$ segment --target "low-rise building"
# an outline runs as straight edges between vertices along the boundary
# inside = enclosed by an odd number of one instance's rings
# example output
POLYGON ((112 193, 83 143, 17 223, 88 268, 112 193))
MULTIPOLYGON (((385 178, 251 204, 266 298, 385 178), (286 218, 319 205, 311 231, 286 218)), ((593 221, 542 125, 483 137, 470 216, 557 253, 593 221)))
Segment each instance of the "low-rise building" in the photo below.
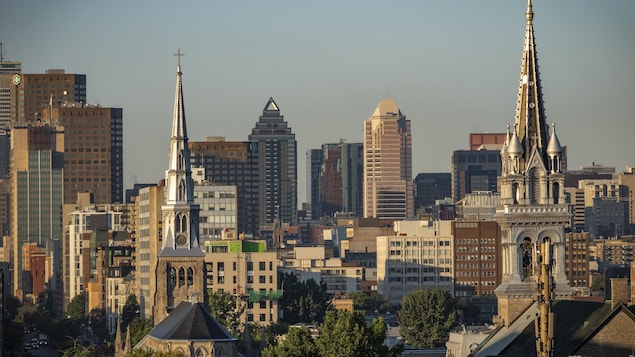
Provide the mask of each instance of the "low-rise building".
POLYGON ((393 305, 399 304, 404 296, 413 291, 428 288, 436 288, 447 289, 454 296, 453 240, 452 231, 453 221, 395 221, 394 226, 394 236, 377 236, 377 276, 378 292, 393 305))

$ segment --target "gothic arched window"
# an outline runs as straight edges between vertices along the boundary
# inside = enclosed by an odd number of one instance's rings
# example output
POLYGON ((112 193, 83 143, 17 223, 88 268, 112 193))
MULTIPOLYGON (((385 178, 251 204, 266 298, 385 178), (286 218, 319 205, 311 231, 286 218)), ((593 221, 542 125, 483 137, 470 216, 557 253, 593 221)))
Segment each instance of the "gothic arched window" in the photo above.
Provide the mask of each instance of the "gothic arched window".
POLYGON ((560 196, 559 198, 560 192, 560 188, 559 183, 554 183, 552 187, 553 193, 552 191, 553 199, 553 203, 555 204, 559 204, 559 202, 560 196))
POLYGON ((181 220, 181 214, 177 214, 175 218, 174 225, 175 223, 175 233, 183 232, 182 231, 181 220))
POLYGON ((188 286, 192 286, 193 285, 194 275, 193 269, 190 266, 187 270, 187 284, 188 286))
POLYGON ((178 276, 179 287, 184 285, 185 283, 185 270, 182 268, 180 268, 179 271, 179 278, 178 276))
POLYGON ((178 191, 178 195, 177 200, 180 201, 184 200, 185 198, 185 186, 183 180, 179 181, 178 191))
POLYGON ((169 269, 169 284, 172 288, 173 287, 176 285, 176 271, 173 267, 169 269))
POLYGON ((519 197, 520 193, 519 190, 519 186, 517 182, 513 182, 512 185, 512 196, 513 202, 514 204, 518 204, 519 197))
POLYGON ((179 232, 187 232, 188 230, 188 221, 187 216, 186 214, 182 214, 180 217, 180 221, 181 228, 179 232))
POLYGON ((522 253, 521 257, 522 261, 522 275, 523 275, 522 279, 524 280, 529 276, 533 275, 533 244, 529 238, 524 238, 522 245, 522 253))
POLYGON ((184 165, 183 167, 184 160, 182 152, 179 152, 178 156, 177 169, 178 170, 183 170, 184 165))

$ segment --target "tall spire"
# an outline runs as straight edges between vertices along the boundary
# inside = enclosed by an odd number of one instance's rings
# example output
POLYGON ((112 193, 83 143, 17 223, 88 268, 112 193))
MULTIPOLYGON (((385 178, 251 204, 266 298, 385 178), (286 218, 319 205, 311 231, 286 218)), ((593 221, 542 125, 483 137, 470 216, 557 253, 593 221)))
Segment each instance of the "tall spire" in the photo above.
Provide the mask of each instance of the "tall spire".
POLYGON ((179 50, 177 54, 178 60, 174 106, 168 169, 166 172, 166 183, 169 190, 166 203, 173 204, 180 202, 193 204, 193 185, 191 177, 190 156, 187 133, 182 83, 182 74, 181 69, 180 58, 183 54, 179 50))
POLYGON ((176 137, 187 138, 187 134, 185 118, 185 114, 183 98, 181 63, 180 64, 181 56, 185 55, 178 49, 177 54, 173 54, 178 57, 177 74, 175 97, 174 106, 174 111, 172 131, 172 137, 176 137))
POLYGON ((541 156, 546 162, 545 150, 547 145, 548 131, 544 109, 540 76, 535 41, 533 26, 533 18, 534 14, 531 0, 528 0, 526 12, 526 24, 522 59, 515 119, 515 125, 516 133, 522 145, 524 154, 521 160, 521 170, 525 170, 525 165, 535 146, 541 156))
POLYGON ((184 55, 179 49, 176 55, 178 59, 174 108, 168 167, 166 171, 166 200, 162 209, 165 216, 168 211, 169 219, 164 216, 163 239, 162 255, 166 249, 171 250, 177 249, 181 251, 195 249, 192 253, 201 254, 199 245, 198 224, 198 218, 199 206, 194 204, 194 184, 192 178, 190 162, 190 154, 188 143, 183 95, 181 66, 180 57, 184 55))

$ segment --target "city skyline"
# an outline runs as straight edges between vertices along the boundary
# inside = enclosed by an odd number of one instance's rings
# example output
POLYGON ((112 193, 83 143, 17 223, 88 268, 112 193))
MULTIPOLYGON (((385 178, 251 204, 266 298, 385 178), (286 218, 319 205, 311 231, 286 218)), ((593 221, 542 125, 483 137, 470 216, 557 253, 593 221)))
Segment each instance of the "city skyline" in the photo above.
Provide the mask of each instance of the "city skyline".
MULTIPOLYGON (((124 2, 87 4, 72 1, 61 4, 12 2, 4 5, 0 20, 4 60, 21 61, 23 73, 43 73, 46 68, 66 68, 66 73, 87 74, 87 102, 124 109, 124 188, 131 188, 133 183, 156 182, 164 177, 171 119, 173 81, 177 47, 187 55, 182 59, 190 141, 201 141, 206 136, 225 136, 227 140, 246 140, 269 97, 274 97, 298 141, 299 204, 305 200, 305 152, 331 142, 362 142, 363 123, 381 99, 391 97, 412 123, 413 153, 413 177, 419 172, 449 172, 451 151, 468 148, 468 135, 472 132, 504 132, 505 124, 513 124, 524 28, 525 0, 478 2, 460 1, 438 3, 403 1, 387 9, 383 2, 297 4, 293 2, 188 4, 177 9, 166 2, 153 3, 153 8, 124 2)), ((630 64, 635 60, 635 45, 629 38, 635 31, 629 17, 635 8, 635 3, 626 0, 603 3, 570 0, 557 2, 534 1, 536 38, 548 121, 557 123, 559 138, 568 148, 569 170, 596 163, 615 167, 618 173, 633 162, 630 156, 635 150, 635 142, 631 138, 635 124, 628 108, 635 92, 635 71, 630 64)))

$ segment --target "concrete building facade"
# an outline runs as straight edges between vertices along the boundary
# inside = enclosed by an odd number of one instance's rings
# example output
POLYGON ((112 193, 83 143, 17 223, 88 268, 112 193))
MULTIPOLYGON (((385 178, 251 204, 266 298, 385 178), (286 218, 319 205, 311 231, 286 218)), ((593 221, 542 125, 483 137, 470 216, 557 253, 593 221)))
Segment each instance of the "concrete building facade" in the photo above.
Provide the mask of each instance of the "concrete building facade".
POLYGON ((405 295, 413 291, 428 288, 439 288, 448 290, 454 296, 454 240, 452 234, 453 221, 395 221, 394 226, 394 236, 377 236, 377 285, 378 293, 395 305, 399 304, 405 295))
POLYGON ((278 269, 276 252, 266 250, 266 243, 262 241, 232 240, 208 241, 208 251, 205 256, 205 260, 207 276, 207 285, 213 292, 226 292, 236 297, 237 304, 244 304, 244 306, 236 306, 237 310, 245 309, 241 321, 263 325, 267 325, 278 322, 278 299, 282 293, 278 288, 278 269))

